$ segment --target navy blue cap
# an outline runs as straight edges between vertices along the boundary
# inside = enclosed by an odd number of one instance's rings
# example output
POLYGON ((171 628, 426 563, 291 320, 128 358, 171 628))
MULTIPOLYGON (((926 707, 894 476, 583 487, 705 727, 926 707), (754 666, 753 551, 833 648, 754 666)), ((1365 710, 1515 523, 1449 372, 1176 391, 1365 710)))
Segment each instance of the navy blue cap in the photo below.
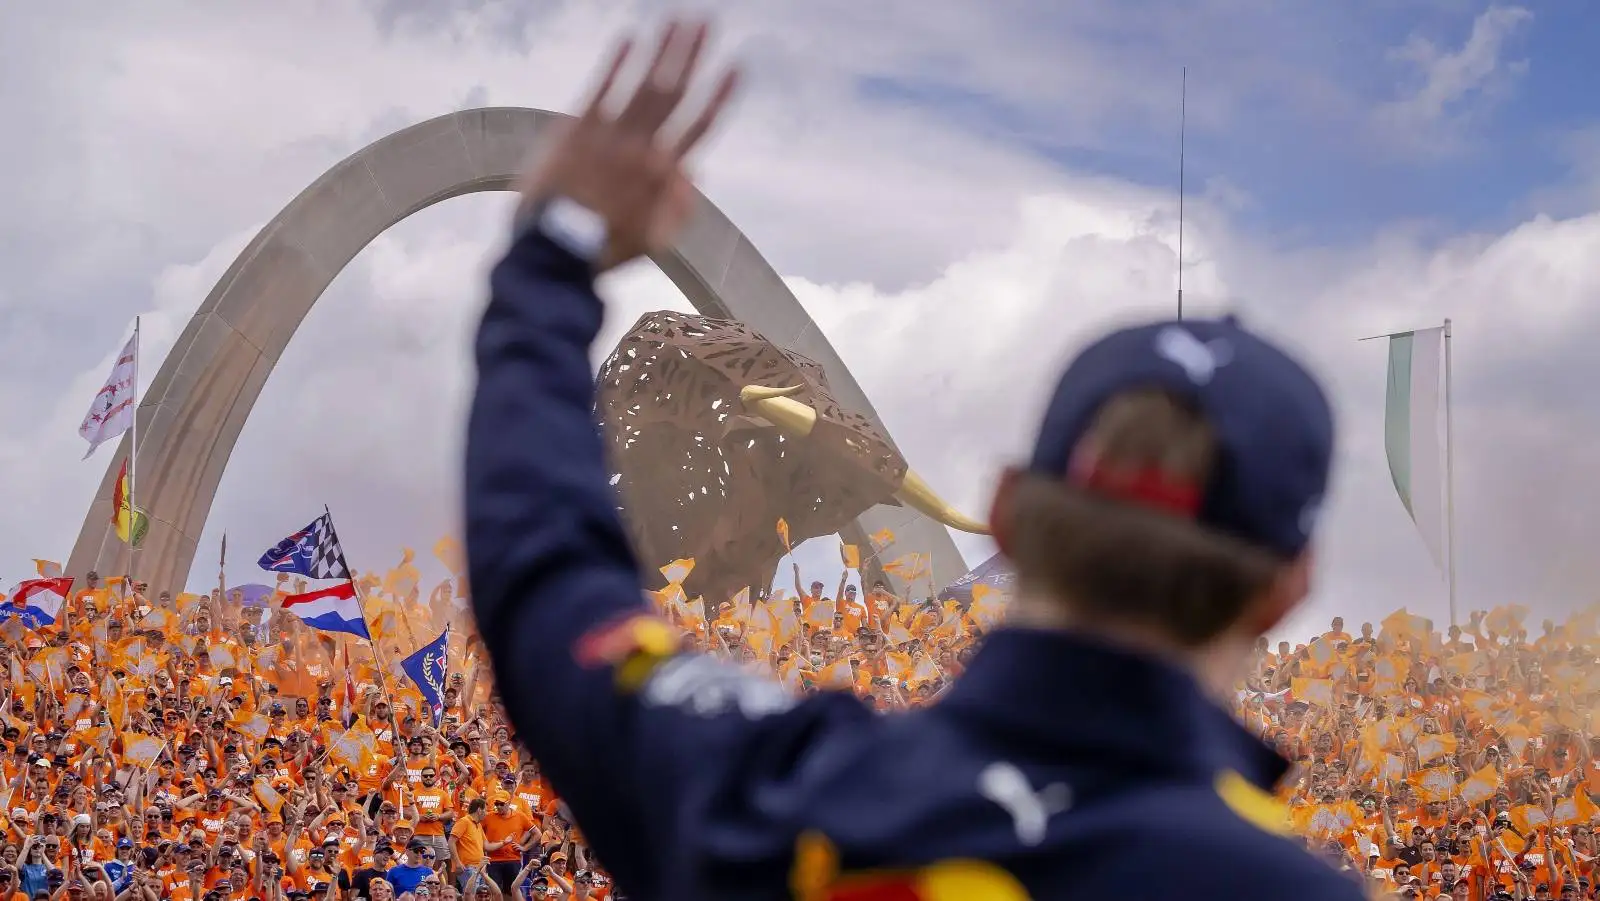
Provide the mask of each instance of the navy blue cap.
POLYGON ((1030 465, 1031 471, 1065 476, 1078 445, 1105 402, 1115 395, 1143 388, 1161 388, 1192 402, 1214 429, 1219 455, 1211 483, 1201 486, 1195 519, 1205 526, 1289 558, 1297 555, 1311 539, 1327 487, 1334 446, 1334 426, 1331 408, 1319 383, 1301 364, 1279 348, 1247 330, 1232 316, 1223 319, 1167 321, 1124 329, 1102 338, 1080 353, 1060 379, 1043 420, 1030 465))

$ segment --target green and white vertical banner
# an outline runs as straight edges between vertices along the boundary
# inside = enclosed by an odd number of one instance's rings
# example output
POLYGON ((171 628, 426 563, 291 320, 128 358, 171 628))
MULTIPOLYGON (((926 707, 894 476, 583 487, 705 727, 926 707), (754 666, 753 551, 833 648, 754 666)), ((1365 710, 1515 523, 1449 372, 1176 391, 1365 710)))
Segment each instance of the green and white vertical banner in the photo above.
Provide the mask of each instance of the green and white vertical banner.
POLYGON ((1395 488, 1440 571, 1447 572, 1446 449, 1440 434, 1445 400, 1442 386, 1445 328, 1438 327, 1390 335, 1385 422, 1385 441, 1389 468, 1395 488))

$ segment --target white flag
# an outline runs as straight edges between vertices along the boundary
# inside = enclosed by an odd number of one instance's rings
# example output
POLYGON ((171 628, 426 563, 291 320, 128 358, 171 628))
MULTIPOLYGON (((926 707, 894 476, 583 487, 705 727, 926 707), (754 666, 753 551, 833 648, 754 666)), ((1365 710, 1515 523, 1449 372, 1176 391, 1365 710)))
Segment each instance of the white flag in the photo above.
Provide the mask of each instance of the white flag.
POLYGON ((124 433, 133 424, 136 407, 136 389, 138 329, 119 354, 108 379, 95 398, 78 432, 90 445, 83 459, 90 457, 99 445, 124 433))
POLYGON ((1444 450, 1440 432, 1442 405, 1441 379, 1443 328, 1432 328, 1390 336, 1385 425, 1385 443, 1392 481, 1439 569, 1446 569, 1444 450))

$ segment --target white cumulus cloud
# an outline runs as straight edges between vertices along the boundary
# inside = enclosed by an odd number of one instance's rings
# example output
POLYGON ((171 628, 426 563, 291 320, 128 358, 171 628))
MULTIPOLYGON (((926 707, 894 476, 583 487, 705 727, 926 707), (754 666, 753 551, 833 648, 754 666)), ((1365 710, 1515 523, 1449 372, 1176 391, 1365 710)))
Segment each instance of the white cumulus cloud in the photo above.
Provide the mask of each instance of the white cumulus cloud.
MULTIPOLYGON (((159 357, 250 235, 318 174, 378 136, 469 103, 569 107, 604 43, 650 4, 552 4, 530 17, 496 2, 417 19, 374 16, 392 6, 287 2, 228 11, 175 2, 88 17, 72 2, 6 13, 0 48, 7 83, 27 88, 0 95, 0 116, 38 123, 0 161, 22 177, 16 202, 0 209, 0 259, 9 275, 0 296, 0 578, 24 576, 31 557, 65 557, 109 455, 83 464, 75 426, 135 314, 145 317, 148 383, 159 357)), ((733 17, 728 43, 754 66, 753 86, 701 163, 704 188, 773 262, 855 373, 914 467, 965 510, 983 514, 996 468, 1022 455, 1053 379, 1072 348, 1111 323, 1170 311, 1175 288, 1175 210, 1170 191, 1086 176, 1042 159, 1007 134, 986 134, 954 118, 858 91, 860 76, 923 72, 943 54, 963 53, 959 11, 907 31, 760 2, 733 17)), ((1406 604, 1443 618, 1444 588, 1389 485, 1382 454, 1383 345, 1357 337, 1455 319, 1458 467, 1462 605, 1524 601, 1552 610, 1589 600, 1600 491, 1590 487, 1586 449, 1600 433, 1600 418, 1588 396, 1600 274, 1588 251, 1600 237, 1600 212, 1566 209, 1493 234, 1382 233, 1348 247, 1283 247, 1235 222, 1243 189, 1226 186, 1190 203, 1185 291, 1195 313, 1231 308, 1302 350, 1335 391, 1344 449, 1320 554, 1321 588, 1297 630, 1339 611, 1358 623, 1406 604)), ((425 549, 457 521, 461 425, 471 378, 468 345, 508 207, 503 196, 453 199, 396 227, 359 255, 305 320, 241 436, 206 530, 192 584, 209 586, 221 533, 228 532, 232 581, 253 579, 255 554, 330 504, 358 568, 390 566, 404 545, 425 549)), ((659 272, 640 266, 610 278, 606 347, 645 310, 688 306, 659 272)), ((1490 76, 1443 51, 1425 57, 1419 45, 1410 56, 1429 71, 1409 107, 1430 122, 1490 76)), ((1025 109, 1025 76, 1046 62, 1040 56, 956 68, 1025 109)), ((1473 36, 1460 53, 1499 59, 1516 17, 1500 22, 1495 40, 1473 36)), ((807 566, 825 570, 833 552, 821 541, 801 552, 807 566)), ((990 552, 985 540, 959 537, 970 564, 990 552)), ((1065 118, 1099 122, 1100 106, 1085 102, 1065 118)))

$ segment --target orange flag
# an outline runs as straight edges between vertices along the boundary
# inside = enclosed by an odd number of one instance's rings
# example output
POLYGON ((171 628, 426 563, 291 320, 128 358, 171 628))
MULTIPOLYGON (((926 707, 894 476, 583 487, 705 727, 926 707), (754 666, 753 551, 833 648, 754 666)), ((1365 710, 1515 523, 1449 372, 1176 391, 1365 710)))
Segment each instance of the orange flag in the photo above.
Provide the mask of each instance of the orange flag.
POLYGON ((695 560, 691 558, 683 558, 672 562, 660 568, 659 570, 670 586, 680 586, 692 572, 695 566, 695 560))
POLYGON ((163 740, 147 735, 122 733, 123 760, 137 768, 148 769, 162 753, 166 745, 163 740))
POLYGON ((1522 835, 1529 835, 1536 827, 1550 823, 1550 818, 1543 808, 1535 804, 1526 804, 1512 808, 1509 812, 1513 824, 1522 835))
POLYGON ((1420 638, 1431 633, 1431 627, 1429 622, 1426 618, 1409 613, 1404 607, 1382 620, 1381 625, 1385 636, 1400 638, 1420 638))
POLYGON ((1575 788, 1573 797, 1557 801, 1554 807, 1554 822, 1563 826, 1570 826, 1589 822, 1600 810, 1587 795, 1580 785, 1575 788))
POLYGON ((123 724, 126 716, 126 702, 118 684, 108 671, 100 689, 102 702, 113 727, 119 730, 123 728, 123 724))
POLYGON ((1460 786, 1459 793, 1461 798, 1469 804, 1479 804, 1493 798, 1499 788, 1500 776, 1493 764, 1484 767, 1474 773, 1460 786))
POLYGON ((1295 677, 1291 679, 1291 694, 1297 700, 1325 708, 1331 708, 1333 704, 1333 680, 1295 677))
POLYGON ((1450 771, 1440 768, 1435 768, 1413 775, 1410 781, 1418 796, 1427 802, 1446 802, 1456 790, 1456 784, 1450 771))
POLYGON ((269 813, 276 817, 285 802, 283 796, 274 788, 268 782, 264 777, 258 777, 252 787, 255 796, 269 813))

